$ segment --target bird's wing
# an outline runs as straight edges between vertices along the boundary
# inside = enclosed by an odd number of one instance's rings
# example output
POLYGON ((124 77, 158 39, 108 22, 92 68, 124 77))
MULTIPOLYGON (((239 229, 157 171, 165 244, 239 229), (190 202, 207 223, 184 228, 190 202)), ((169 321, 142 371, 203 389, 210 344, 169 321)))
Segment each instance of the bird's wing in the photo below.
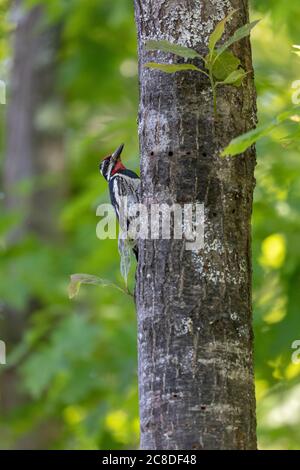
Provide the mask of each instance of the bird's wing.
POLYGON ((133 203, 139 203, 139 194, 140 178, 132 178, 132 177, 122 173, 117 173, 110 181, 110 195, 112 204, 115 205, 120 206, 122 198, 127 197, 128 199, 128 204, 133 203))
MULTIPOLYGON (((133 173, 135 176, 133 178, 131 174, 127 174, 129 170, 126 173, 124 172, 116 174, 110 181, 109 185, 110 189, 110 195, 112 204, 114 207, 118 218, 120 221, 120 214, 124 209, 126 203, 127 209, 133 205, 139 203, 139 195, 140 179, 133 173)), ((127 219, 131 219, 128 216, 127 219)), ((127 224, 127 230, 128 228, 128 222, 127 224)))

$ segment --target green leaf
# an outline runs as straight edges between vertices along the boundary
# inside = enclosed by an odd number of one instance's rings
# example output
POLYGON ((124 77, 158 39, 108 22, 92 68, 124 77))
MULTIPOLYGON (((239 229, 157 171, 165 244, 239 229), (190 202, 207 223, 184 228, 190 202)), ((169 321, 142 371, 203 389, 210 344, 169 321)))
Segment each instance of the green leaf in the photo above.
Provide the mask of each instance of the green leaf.
POLYGON ((247 74, 242 68, 237 70, 236 70, 229 74, 226 78, 226 79, 221 82, 216 83, 219 85, 229 85, 240 86, 242 82, 242 81, 247 74))
POLYGON ((269 133, 277 125, 272 122, 272 123, 257 127, 257 128, 246 133, 232 140, 229 145, 225 148, 221 154, 221 157, 231 156, 235 156, 244 152, 244 151, 258 140, 269 133))
MULTIPOLYGON (((212 71, 214 76, 217 80, 222 81, 226 79, 231 73, 237 70, 240 65, 240 60, 230 51, 225 51, 218 57, 217 57, 213 65, 212 71)), ((217 55, 215 50, 213 58, 217 55)))
POLYGON ((211 34, 209 38, 209 42, 208 46, 209 48, 210 54, 211 56, 215 48, 216 43, 220 40, 224 32, 226 23, 236 12, 238 10, 234 9, 236 10, 231 11, 228 15, 217 24, 214 30, 211 34))
POLYGON ((112 282, 108 280, 103 279, 93 275, 85 274, 74 274, 70 276, 71 280, 69 285, 68 288, 69 298, 71 299, 78 295, 81 285, 82 284, 87 284, 96 285, 104 287, 113 287, 123 292, 125 291, 120 287, 112 282))
POLYGON ((176 44, 173 44, 168 41, 164 40, 148 40, 145 44, 145 49, 149 51, 152 50, 159 50, 164 52, 171 53, 175 54, 181 57, 187 58, 191 58, 202 57, 196 51, 188 47, 176 44))
POLYGON ((244 152, 248 148, 260 139, 268 134, 277 127, 284 122, 289 119, 294 115, 300 112, 300 107, 298 106, 290 109, 280 114, 274 119, 268 123, 258 127, 232 140, 229 145, 225 148, 221 154, 221 157, 230 156, 235 156, 244 152))
POLYGON ((249 35, 251 31, 257 24, 260 20, 256 20, 243 26, 237 30, 235 32, 232 37, 227 40, 218 50, 218 56, 222 54, 229 47, 236 42, 249 35))
POLYGON ((195 71, 202 72, 202 70, 192 64, 162 64, 153 62, 149 62, 143 65, 146 67, 160 70, 166 73, 174 73, 179 71, 190 70, 195 71))

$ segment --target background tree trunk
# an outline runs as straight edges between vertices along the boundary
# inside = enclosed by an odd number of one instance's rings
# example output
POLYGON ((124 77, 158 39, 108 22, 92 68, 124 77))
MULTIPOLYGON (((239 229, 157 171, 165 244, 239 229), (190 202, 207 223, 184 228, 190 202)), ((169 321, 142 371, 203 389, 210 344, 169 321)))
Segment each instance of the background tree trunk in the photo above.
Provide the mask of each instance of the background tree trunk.
MULTIPOLYGON (((12 16, 16 23, 16 29, 13 44, 13 60, 9 83, 10 87, 7 114, 7 137, 5 161, 3 176, 3 184, 5 191, 5 204, 8 211, 18 212, 22 219, 17 229, 12 230, 9 239, 10 245, 21 243, 26 236, 31 233, 45 241, 58 237, 57 220, 58 202, 62 200, 65 184, 63 176, 65 164, 62 127, 58 127, 62 118, 52 115, 58 112, 59 101, 55 92, 56 55, 60 36, 59 27, 46 25, 43 10, 40 6, 26 10, 23 0, 16 0, 12 8, 12 16), (27 189, 21 188, 24 182, 28 185, 27 189)), ((6 306, 1 324, 0 338, 5 341, 9 352, 19 342, 26 329, 28 318, 33 310, 38 307, 36 299, 31 299, 30 303, 21 310, 16 310, 6 306)), ((0 409, 3 415, 8 414, 27 399, 21 390, 16 370, 12 367, 0 375, 0 409)), ((38 431, 26 436, 15 444, 17 448, 39 448, 43 446, 52 430, 50 425, 44 432, 38 431)))
MULTIPOLYGON (((164 39, 192 47, 203 55, 207 53, 208 38, 216 24, 233 8, 240 8, 227 26, 226 35, 231 34, 248 20, 248 2, 244 0, 135 0, 136 20, 138 32, 140 72, 140 97, 139 130, 141 158, 142 202, 147 203, 186 203, 197 202, 205 204, 205 248, 197 252, 187 251, 183 240, 152 240, 140 241, 136 296, 138 317, 139 382, 142 449, 256 449, 256 429, 253 366, 253 345, 251 295, 251 233, 250 224, 254 183, 255 150, 251 149, 237 158, 220 159, 219 153, 231 139, 252 127, 256 121, 256 99, 252 73, 248 75, 241 88, 227 86, 218 88, 218 120, 214 118, 211 87, 205 77, 195 72, 168 74, 144 68, 143 64, 148 61, 164 62, 177 60, 173 55, 145 51, 143 44, 146 39, 164 39)), ((247 38, 235 45, 234 49, 246 71, 252 71, 250 42, 247 38)))
POLYGON ((10 84, 11 85, 7 119, 7 145, 3 179, 4 183, 6 206, 10 209, 19 210, 24 216, 23 231, 31 230, 44 238, 49 239, 57 232, 56 216, 57 202, 61 200, 63 189, 62 175, 65 167, 62 128, 59 124, 61 120, 62 106, 59 110, 59 100, 55 94, 56 52, 59 44, 59 27, 46 25, 42 7, 38 6, 30 10, 25 10, 24 0, 17 0, 14 5, 12 16, 16 16, 17 24, 14 40, 14 53, 10 84), (30 182, 29 190, 25 191, 19 188, 21 182, 30 182), (55 175, 55 183, 47 181, 48 176, 55 175))
MULTIPOLYGON (((11 74, 9 99, 7 113, 7 139, 5 161, 3 176, 3 184, 5 191, 5 205, 8 210, 18 211, 22 217, 22 221, 10 236, 10 243, 16 243, 30 232, 47 241, 57 235, 57 203, 61 200, 64 186, 63 173, 65 164, 62 129, 53 127, 53 121, 56 117, 51 116, 51 112, 57 104, 55 93, 56 51, 59 43, 59 28, 45 25, 41 6, 26 11, 22 0, 18 0, 14 3, 12 15, 16 17, 17 24, 14 39, 14 54, 11 74), (24 191, 20 185, 25 182, 29 184, 28 189, 24 191), (47 180, 52 174, 52 183, 47 180), (53 176, 55 180, 53 185, 53 176)), ((6 316, 7 335, 10 339, 18 340, 24 328, 25 312, 12 313, 6 316)))

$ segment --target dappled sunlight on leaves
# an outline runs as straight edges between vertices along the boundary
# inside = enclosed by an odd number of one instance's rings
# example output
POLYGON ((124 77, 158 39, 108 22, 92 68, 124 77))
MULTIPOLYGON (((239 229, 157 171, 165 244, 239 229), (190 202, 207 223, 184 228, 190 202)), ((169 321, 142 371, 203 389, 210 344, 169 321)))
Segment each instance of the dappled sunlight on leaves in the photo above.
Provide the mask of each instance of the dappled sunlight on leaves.
POLYGON ((286 253, 286 244, 284 236, 280 234, 272 234, 265 239, 262 244, 262 255, 259 260, 262 266, 269 268, 276 269, 280 268, 283 264, 285 259, 286 253))

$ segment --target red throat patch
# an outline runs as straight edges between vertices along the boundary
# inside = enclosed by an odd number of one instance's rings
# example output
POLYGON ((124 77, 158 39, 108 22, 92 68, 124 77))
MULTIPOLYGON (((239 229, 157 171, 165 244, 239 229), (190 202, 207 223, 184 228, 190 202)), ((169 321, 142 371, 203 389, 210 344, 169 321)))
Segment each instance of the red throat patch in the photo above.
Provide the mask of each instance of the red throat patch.
POLYGON ((113 175, 119 171, 121 170, 125 170, 126 168, 120 160, 118 160, 112 171, 111 175, 113 175))

